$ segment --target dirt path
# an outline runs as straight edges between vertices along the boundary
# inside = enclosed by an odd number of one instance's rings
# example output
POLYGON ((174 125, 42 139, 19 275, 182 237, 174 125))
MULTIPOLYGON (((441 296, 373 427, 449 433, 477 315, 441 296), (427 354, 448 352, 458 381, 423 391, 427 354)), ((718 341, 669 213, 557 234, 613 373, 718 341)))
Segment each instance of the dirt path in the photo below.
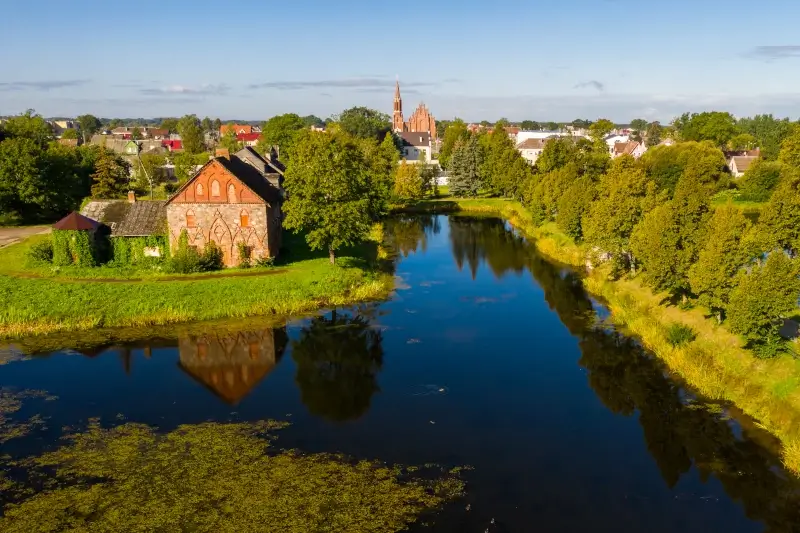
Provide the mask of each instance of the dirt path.
POLYGON ((0 248, 19 241, 32 235, 47 233, 51 231, 51 227, 46 225, 42 225, 38 226, 10 227, 0 227, 0 248))

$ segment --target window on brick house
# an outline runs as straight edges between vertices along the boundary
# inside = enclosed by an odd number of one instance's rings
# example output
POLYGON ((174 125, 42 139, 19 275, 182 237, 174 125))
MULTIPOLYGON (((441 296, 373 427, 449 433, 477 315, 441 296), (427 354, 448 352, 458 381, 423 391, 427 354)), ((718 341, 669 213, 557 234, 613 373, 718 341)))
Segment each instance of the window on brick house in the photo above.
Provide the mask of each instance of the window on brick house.
POLYGON ((201 183, 197 183, 196 188, 196 194, 199 195, 204 195, 203 186, 201 183))
POLYGON ((236 203, 236 191, 235 187, 232 183, 228 185, 227 196, 228 194, 228 202, 231 203, 236 203))
POLYGON ((186 214, 186 226, 190 228, 196 227, 196 221, 194 212, 192 210, 188 210, 186 214))
POLYGON ((220 195, 220 186, 218 181, 214 180, 211 184, 211 196, 214 197, 219 197, 220 195))
POLYGON ((243 228, 249 227, 249 214, 246 210, 242 210, 240 214, 240 226, 243 228))

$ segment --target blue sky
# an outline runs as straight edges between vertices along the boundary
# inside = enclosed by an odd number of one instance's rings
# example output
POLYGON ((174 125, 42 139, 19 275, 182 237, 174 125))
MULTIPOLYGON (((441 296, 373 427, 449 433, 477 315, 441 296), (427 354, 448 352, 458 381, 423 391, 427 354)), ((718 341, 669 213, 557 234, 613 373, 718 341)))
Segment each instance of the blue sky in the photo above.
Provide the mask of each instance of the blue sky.
POLYGON ((399 75, 407 114, 423 100, 437 118, 566 120, 605 117, 622 122, 638 117, 667 121, 684 111, 728 110, 740 116, 764 112, 800 118, 800 3, 796 0, 674 0, 667 2, 608 0, 431 0, 427 2, 382 2, 378 0, 238 0, 234 2, 171 0, 125 2, 0 0, 0 33, 5 47, 0 57, 0 114, 16 114, 30 107, 47 116, 89 113, 107 117, 174 116, 191 113, 201 116, 258 120, 289 111, 326 117, 357 104, 391 112, 395 76, 399 75))

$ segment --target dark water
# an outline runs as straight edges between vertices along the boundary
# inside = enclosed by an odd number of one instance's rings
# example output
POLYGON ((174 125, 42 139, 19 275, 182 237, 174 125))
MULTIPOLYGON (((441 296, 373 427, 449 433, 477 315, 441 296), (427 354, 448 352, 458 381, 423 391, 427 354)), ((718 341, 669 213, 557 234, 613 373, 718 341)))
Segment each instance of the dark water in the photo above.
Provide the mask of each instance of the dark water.
MULTIPOLYGON (((467 498, 444 511, 428 531, 599 532, 725 532, 792 531, 800 521, 800 494, 768 450, 770 438, 731 419, 725 406, 708 405, 666 377, 662 367, 631 341, 601 322, 606 311, 585 294, 575 274, 546 262, 499 220, 436 216, 393 220, 387 227, 399 256, 397 293, 385 303, 338 310, 316 318, 231 333, 213 326, 201 334, 77 352, 66 351, 0 366, 0 383, 5 386, 46 390, 60 399, 29 407, 50 417, 52 429, 98 417, 153 423, 164 429, 207 420, 289 419, 292 427, 280 433, 279 445, 310 451, 338 451, 351 455, 409 464, 469 465, 467 498)), ((57 428, 31 438, 11 441, 4 446, 12 455, 40 451, 58 432, 57 428)))

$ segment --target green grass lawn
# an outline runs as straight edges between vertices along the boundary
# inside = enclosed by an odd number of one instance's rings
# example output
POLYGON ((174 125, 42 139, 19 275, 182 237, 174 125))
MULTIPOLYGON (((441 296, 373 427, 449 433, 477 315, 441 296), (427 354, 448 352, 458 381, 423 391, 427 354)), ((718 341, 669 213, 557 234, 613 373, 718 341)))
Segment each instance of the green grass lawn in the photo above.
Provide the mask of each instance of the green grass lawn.
POLYGON ((286 234, 286 251, 274 269, 228 269, 216 273, 181 276, 179 280, 164 279, 176 275, 156 270, 138 270, 133 267, 117 268, 108 267, 90 268, 69 267, 57 269, 49 265, 28 267, 25 253, 32 243, 47 236, 37 236, 0 250, 0 338, 99 328, 134 327, 251 316, 308 312, 323 307, 341 305, 383 297, 392 287, 392 277, 380 271, 377 259, 377 243, 369 242, 357 248, 342 251, 336 265, 330 265, 326 252, 311 252, 302 237, 286 234), (259 271, 264 275, 252 275, 259 271))

